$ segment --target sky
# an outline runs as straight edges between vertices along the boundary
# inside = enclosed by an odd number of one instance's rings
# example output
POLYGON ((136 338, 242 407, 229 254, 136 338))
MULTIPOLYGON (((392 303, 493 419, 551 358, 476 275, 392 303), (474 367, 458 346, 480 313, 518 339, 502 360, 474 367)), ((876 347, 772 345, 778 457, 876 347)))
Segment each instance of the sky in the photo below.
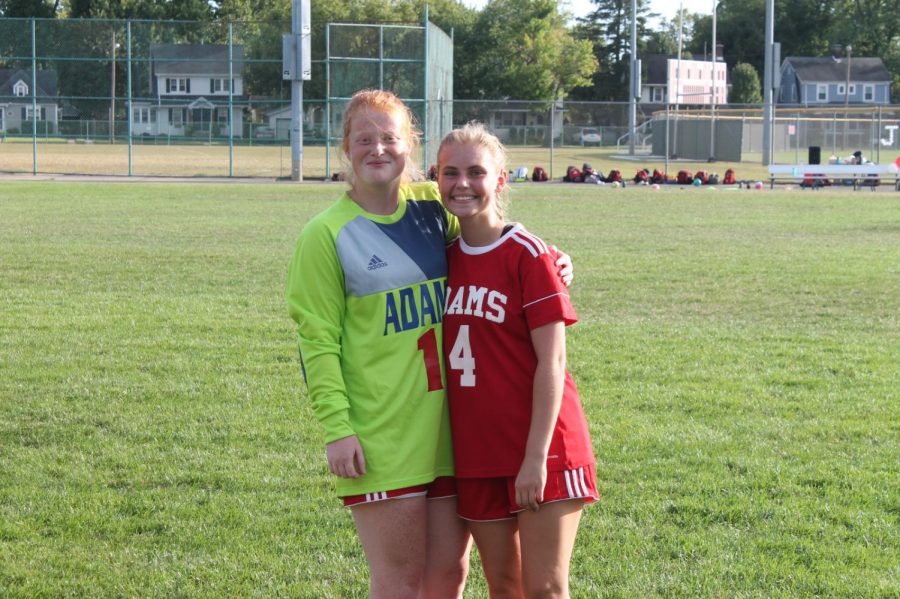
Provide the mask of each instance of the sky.
MULTIPOLYGON (((711 12, 714 0, 650 0, 650 7, 651 11, 662 15, 668 20, 673 19, 678 10, 680 2, 683 2, 684 8, 690 12, 703 14, 711 12)), ((585 14, 591 11, 592 7, 590 0, 563 0, 559 3, 567 3, 571 12, 580 15, 585 14)), ((486 0, 463 0, 463 3, 472 7, 482 7, 486 2, 486 0)))

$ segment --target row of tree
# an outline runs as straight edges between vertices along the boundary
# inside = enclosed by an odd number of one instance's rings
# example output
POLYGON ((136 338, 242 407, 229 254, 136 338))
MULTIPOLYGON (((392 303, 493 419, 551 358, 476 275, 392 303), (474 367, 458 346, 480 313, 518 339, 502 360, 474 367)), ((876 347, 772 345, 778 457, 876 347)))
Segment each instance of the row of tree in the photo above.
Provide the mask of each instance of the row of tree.
MULTIPOLYGON (((310 0, 315 33, 327 22, 421 23, 427 3, 430 20, 454 36, 454 85, 456 98, 544 100, 563 99, 626 101, 630 54, 631 0, 592 0, 592 12, 580 16, 561 13, 556 0, 490 0, 482 10, 470 9, 457 0, 310 0)), ((900 73, 900 13, 897 0, 776 0, 775 37, 782 45, 782 56, 827 56, 835 44, 852 45, 854 56, 882 56, 890 72, 900 73)), ((291 0, 33 0, 0 0, 0 17, 155 19, 214 22, 281 23, 285 29, 291 15, 291 0)), ((743 81, 763 72, 765 0, 718 0, 716 40, 724 44, 724 54, 740 94, 733 101, 758 101, 751 84, 746 91, 743 81)), ((657 53, 676 55, 680 35, 684 56, 707 57, 712 49, 712 15, 684 12, 668 23, 649 11, 649 0, 637 0, 638 50, 640 56, 657 53)), ((323 35, 314 35, 315 54, 324 54, 323 35)), ((270 42, 275 56, 279 56, 277 35, 270 42)), ((895 80, 895 94, 900 91, 900 79, 895 80)))

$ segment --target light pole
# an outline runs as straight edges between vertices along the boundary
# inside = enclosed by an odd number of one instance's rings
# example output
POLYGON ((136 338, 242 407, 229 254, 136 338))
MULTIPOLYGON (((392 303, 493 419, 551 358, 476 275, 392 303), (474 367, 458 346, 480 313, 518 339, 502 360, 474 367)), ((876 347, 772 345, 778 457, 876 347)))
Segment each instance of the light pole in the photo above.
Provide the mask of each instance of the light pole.
POLYGON ((677 157, 678 149, 678 120, 679 100, 681 93, 680 83, 682 54, 683 46, 683 0, 680 0, 678 16, 679 26, 678 49, 676 69, 676 87, 674 96, 675 102, 675 115, 673 147, 672 157, 677 157))

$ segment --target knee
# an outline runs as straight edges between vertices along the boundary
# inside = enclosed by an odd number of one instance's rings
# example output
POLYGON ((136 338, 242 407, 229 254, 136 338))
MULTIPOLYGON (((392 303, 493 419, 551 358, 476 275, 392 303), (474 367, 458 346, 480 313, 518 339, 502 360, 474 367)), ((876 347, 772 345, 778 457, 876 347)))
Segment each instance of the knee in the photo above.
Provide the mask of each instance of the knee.
POLYGON ((371 575, 370 588, 370 599, 393 599, 397 598, 416 599, 422 586, 422 573, 399 569, 392 572, 383 572, 371 575))
POLYGON ((491 576, 487 578, 489 592, 491 599, 521 599, 523 595, 522 578, 512 571, 501 575, 495 573, 491 576))
POLYGON ((523 581, 524 585, 524 594, 527 599, 563 599, 568 597, 568 585, 566 579, 558 579, 554 578, 538 580, 529 580, 527 579, 523 581))
POLYGON ((386 564, 382 563, 377 567, 370 567, 371 591, 371 596, 381 598, 417 597, 425 579, 424 564, 415 559, 407 562, 395 561, 386 564))
POLYGON ((457 562, 446 564, 440 568, 428 567, 426 574, 423 596, 427 599, 435 599, 458 598, 462 596, 469 569, 469 559, 461 559, 457 562))

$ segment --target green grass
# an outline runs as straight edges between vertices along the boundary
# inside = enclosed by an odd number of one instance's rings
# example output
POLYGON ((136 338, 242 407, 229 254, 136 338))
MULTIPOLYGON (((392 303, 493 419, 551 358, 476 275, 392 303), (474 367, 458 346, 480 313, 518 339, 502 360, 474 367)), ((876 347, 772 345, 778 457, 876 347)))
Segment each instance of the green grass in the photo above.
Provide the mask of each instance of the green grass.
MULTIPOLYGON (((511 215, 574 256, 577 273, 573 294, 581 320, 569 333, 569 366, 581 390, 595 445, 603 501, 587 509, 572 566, 573 597, 896 597, 900 592, 900 404, 900 196, 890 192, 783 192, 519 185, 513 192, 511 215)), ((323 459, 321 432, 313 420, 299 374, 293 330, 281 295, 295 235, 309 217, 328 205, 342 189, 339 185, 145 184, 5 182, 0 187, 0 597, 141 596, 361 597, 366 593, 366 570, 349 516, 335 499, 323 459)), ((467 597, 487 596, 475 562, 467 597)))

